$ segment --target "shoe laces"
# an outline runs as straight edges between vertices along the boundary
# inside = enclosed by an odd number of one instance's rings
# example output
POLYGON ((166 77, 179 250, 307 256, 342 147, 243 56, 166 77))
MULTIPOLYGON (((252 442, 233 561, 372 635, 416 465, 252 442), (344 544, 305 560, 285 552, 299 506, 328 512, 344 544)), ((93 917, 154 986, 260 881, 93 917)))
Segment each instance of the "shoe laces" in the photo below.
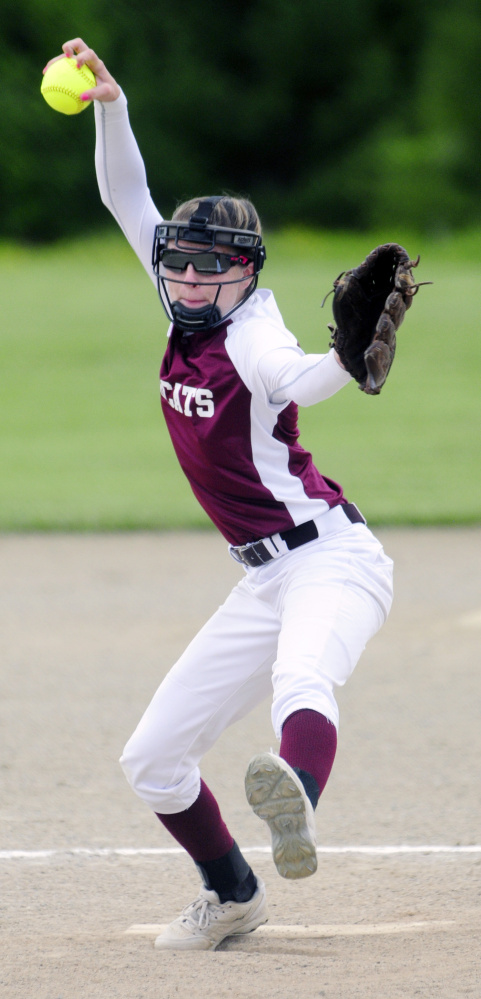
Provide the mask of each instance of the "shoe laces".
POLYGON ((183 922, 188 924, 195 928, 202 929, 208 927, 213 914, 212 910, 221 907, 217 893, 206 888, 202 887, 197 898, 184 909, 183 916, 183 922))

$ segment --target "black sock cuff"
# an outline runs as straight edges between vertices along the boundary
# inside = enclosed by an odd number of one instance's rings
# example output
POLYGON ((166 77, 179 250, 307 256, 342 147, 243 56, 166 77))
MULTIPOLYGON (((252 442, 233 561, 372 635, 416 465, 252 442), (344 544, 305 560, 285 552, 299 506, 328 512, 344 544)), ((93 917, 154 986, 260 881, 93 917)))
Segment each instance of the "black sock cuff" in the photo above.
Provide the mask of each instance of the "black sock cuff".
POLYGON ((319 786, 315 778, 308 772, 297 767, 292 768, 302 783, 307 796, 315 810, 320 796, 320 791, 319 786))
POLYGON ((208 890, 214 890, 219 896, 220 902, 225 902, 230 900, 240 902, 248 901, 256 891, 257 883, 255 876, 235 841, 233 846, 229 852, 223 856, 210 861, 196 862, 197 867, 205 885, 208 890))

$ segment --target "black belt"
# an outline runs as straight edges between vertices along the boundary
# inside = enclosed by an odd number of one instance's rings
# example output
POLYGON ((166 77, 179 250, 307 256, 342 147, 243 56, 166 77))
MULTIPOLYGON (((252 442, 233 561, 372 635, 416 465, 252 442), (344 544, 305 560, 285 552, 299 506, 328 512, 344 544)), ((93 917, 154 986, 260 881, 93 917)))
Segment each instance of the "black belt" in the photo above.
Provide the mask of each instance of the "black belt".
MULTIPOLYGON (((259 540, 243 546, 231 547, 230 552, 234 559, 251 567, 258 567, 269 562, 276 557, 268 549, 263 540, 259 540)), ((319 537, 319 531, 315 521, 311 520, 296 527, 281 532, 277 535, 284 541, 289 551, 293 550, 319 537)), ((332 509, 340 509, 351 523, 366 523, 365 519, 354 503, 339 504, 332 509)), ((271 536, 269 540, 275 545, 271 536)))

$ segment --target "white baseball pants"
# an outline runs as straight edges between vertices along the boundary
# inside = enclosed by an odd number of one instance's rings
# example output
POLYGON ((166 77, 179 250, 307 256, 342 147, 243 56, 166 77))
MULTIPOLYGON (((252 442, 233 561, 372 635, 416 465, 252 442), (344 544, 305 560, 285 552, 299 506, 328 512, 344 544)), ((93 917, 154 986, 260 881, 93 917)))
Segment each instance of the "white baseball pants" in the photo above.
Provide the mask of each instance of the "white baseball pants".
POLYGON ((279 740, 284 721, 296 710, 307 708, 320 712, 338 726, 339 714, 333 690, 347 681, 369 639, 378 631, 389 613, 392 599, 392 563, 366 525, 345 523, 347 528, 309 543, 258 568, 249 568, 227 599, 196 636, 163 681, 126 746, 120 762, 133 789, 156 813, 171 814, 185 810, 196 800, 200 789, 199 762, 227 726, 241 718, 263 699, 272 696, 272 724, 279 740))

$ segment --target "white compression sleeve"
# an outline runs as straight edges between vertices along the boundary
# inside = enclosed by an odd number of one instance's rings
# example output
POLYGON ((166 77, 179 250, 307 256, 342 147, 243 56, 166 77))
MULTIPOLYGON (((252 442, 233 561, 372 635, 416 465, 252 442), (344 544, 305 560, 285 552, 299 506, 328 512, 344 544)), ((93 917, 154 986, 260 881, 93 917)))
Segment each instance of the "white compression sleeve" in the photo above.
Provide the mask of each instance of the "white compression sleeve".
POLYGON ((332 349, 326 354, 300 354, 297 348, 281 347, 265 353, 258 363, 258 370, 265 387, 270 402, 278 406, 292 401, 301 406, 309 406, 327 399, 343 387, 351 380, 351 376, 339 365, 332 349))
POLYGON ((100 195, 103 203, 113 215, 153 282, 155 283, 151 261, 153 240, 155 227, 162 219, 151 198, 147 182, 144 163, 130 125, 126 96, 122 93, 115 102, 95 102, 96 138, 95 162, 100 195))

